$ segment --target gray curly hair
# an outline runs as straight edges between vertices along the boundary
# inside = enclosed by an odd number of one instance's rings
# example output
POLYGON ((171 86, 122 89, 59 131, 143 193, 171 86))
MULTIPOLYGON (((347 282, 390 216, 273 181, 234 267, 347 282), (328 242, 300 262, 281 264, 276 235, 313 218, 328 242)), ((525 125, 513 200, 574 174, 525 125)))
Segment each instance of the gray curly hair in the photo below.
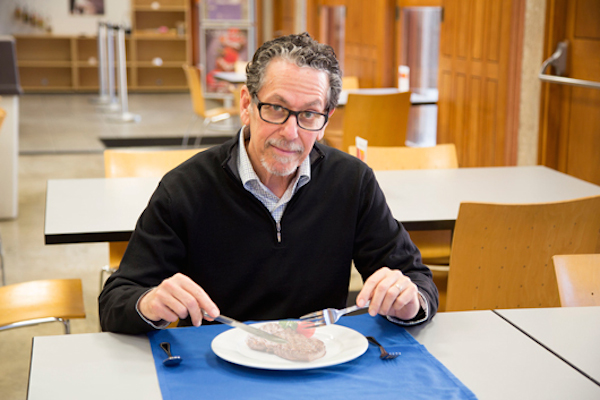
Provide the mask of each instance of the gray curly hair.
POLYGON ((317 70, 326 72, 329 78, 329 88, 327 102, 327 111, 333 110, 337 105, 342 86, 341 75, 338 61, 331 46, 320 43, 311 38, 307 32, 300 34, 294 34, 277 38, 264 43, 255 53, 252 60, 246 67, 247 80, 246 84, 249 92, 252 97, 257 95, 263 85, 267 66, 274 58, 281 58, 300 67, 308 66, 317 70))

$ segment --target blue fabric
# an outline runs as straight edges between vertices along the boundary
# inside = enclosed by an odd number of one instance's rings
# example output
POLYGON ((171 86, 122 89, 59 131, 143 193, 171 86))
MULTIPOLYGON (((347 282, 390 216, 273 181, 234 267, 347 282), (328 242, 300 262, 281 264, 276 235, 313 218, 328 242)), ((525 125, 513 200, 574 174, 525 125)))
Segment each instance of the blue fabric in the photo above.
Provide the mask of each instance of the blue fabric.
POLYGON ((370 343, 366 353, 354 360, 340 365, 317 369, 296 371, 273 371, 256 369, 232 364, 217 357, 212 351, 210 345, 214 337, 231 327, 220 325, 170 329, 148 333, 163 398, 169 400, 198 398, 215 399, 311 399, 320 398, 379 399, 476 399, 475 395, 463 384, 404 329, 380 317, 363 315, 341 318, 338 324, 351 328, 367 336, 373 336, 385 347, 395 351, 401 351, 402 355, 392 360, 380 360, 379 349, 370 343), (159 345, 164 341, 170 342, 173 354, 182 356, 183 362, 178 366, 169 368, 162 365, 166 355, 159 345))

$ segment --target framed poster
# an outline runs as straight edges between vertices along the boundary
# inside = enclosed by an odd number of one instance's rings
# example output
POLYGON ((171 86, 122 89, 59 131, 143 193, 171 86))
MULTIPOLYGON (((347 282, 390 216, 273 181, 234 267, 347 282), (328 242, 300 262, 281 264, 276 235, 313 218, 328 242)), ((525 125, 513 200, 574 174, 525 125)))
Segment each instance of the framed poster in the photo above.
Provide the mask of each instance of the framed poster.
POLYGON ((236 22, 238 23, 251 22, 252 18, 251 5, 251 0, 205 0, 203 3, 203 19, 210 20, 213 22, 236 22))
POLYGON ((214 75, 217 72, 234 72, 236 62, 245 61, 249 61, 249 40, 251 36, 251 27, 209 27, 203 29, 202 58, 204 62, 205 92, 216 94, 231 95, 228 82, 217 80, 214 75))
POLYGON ((70 0, 70 14, 95 15, 104 15, 104 0, 70 0))

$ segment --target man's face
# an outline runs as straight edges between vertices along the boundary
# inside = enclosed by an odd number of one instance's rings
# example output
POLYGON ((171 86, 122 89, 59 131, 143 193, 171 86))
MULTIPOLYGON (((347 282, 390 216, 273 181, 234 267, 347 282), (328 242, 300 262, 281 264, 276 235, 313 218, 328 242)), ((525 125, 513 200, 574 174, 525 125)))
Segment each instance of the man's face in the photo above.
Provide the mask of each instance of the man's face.
MULTIPOLYGON (((288 176, 294 173, 298 167, 309 154, 315 142, 323 137, 324 128, 318 131, 308 131, 299 127, 295 116, 291 115, 284 124, 279 125, 266 122, 261 119, 256 102, 253 102, 246 87, 241 92, 241 119, 244 124, 250 127, 251 135, 247 150, 254 168, 263 182, 267 179, 276 176, 288 176)), ((327 73, 307 67, 300 67, 280 59, 272 60, 267 68, 264 84, 257 96, 261 102, 275 104, 296 111, 312 111, 320 113, 326 113, 326 101, 329 85, 327 73)))

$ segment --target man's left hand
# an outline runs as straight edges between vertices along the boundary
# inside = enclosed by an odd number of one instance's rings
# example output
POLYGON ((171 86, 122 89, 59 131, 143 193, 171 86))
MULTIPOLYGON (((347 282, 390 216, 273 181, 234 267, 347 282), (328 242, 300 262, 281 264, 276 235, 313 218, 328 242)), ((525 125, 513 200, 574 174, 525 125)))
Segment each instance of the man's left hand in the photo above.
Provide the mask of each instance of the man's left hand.
POLYGON ((400 270, 393 270, 386 267, 382 267, 370 276, 366 281, 357 297, 357 305, 362 306, 370 299, 371 301, 368 312, 372 316, 379 314, 387 316, 392 316, 404 320, 410 320, 416 316, 420 309, 420 305, 417 286, 406 276, 400 270))

